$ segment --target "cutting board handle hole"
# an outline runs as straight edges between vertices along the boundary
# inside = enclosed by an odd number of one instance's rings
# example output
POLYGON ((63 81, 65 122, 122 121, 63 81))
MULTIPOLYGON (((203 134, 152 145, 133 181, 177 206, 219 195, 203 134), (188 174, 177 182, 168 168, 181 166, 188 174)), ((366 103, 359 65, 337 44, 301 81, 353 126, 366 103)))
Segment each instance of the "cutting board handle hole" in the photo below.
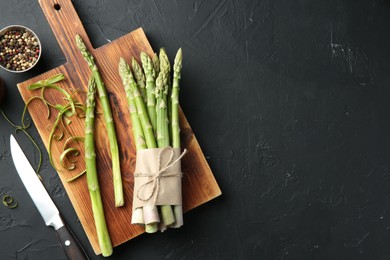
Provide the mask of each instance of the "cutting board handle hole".
POLYGON ((59 11, 61 9, 61 5, 57 3, 55 3, 53 7, 54 7, 55 10, 59 11))

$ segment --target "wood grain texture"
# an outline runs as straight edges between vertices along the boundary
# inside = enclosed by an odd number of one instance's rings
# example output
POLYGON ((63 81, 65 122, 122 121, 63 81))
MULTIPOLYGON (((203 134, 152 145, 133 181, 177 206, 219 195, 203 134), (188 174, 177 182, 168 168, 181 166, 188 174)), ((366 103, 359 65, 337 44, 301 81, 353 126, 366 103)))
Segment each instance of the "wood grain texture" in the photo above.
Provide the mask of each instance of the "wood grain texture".
MULTIPOLYGON (((39 95, 40 91, 30 91, 26 88, 34 82, 48 78, 58 73, 63 73, 67 79, 58 84, 73 95, 74 99, 85 104, 87 82, 91 73, 86 63, 75 45, 75 34, 80 35, 93 55, 100 70, 106 86, 112 109, 119 145, 122 175, 124 187, 125 207, 115 208, 109 147, 105 129, 103 116, 98 114, 96 118, 96 134, 97 164, 104 207, 111 239, 114 246, 119 245, 143 233, 143 228, 131 224, 131 212, 136 151, 132 136, 132 127, 124 89, 118 73, 118 63, 121 56, 129 63, 134 55, 139 61, 139 55, 142 50, 150 55, 154 53, 142 28, 138 29, 99 48, 94 49, 70 0, 39 0, 41 7, 67 59, 67 63, 38 76, 18 84, 18 88, 25 103, 34 96, 39 95)), ((183 145, 189 152, 182 160, 183 180, 183 207, 186 212, 220 195, 220 190, 191 128, 182 111, 180 117, 183 145)), ((76 171, 70 171, 58 170, 59 176, 92 246, 96 254, 100 254, 93 218, 86 178, 82 177, 71 183, 65 181, 84 169, 85 163, 81 155, 76 164, 76 171)), ((29 106, 29 112, 46 147, 49 147, 49 132, 46 127, 54 122, 55 114, 47 119, 45 106, 40 101, 33 101, 29 106)), ((67 128, 66 138, 71 135, 84 136, 84 119, 75 117, 67 128)), ((60 155, 64 141, 52 142, 52 152, 55 165, 59 165, 58 159, 60 155)), ((46 93, 46 98, 54 103, 64 103, 63 97, 57 92, 49 90, 46 93)), ((83 144, 75 144, 84 154, 83 144)), ((97 101, 97 110, 101 111, 100 103, 97 101)))

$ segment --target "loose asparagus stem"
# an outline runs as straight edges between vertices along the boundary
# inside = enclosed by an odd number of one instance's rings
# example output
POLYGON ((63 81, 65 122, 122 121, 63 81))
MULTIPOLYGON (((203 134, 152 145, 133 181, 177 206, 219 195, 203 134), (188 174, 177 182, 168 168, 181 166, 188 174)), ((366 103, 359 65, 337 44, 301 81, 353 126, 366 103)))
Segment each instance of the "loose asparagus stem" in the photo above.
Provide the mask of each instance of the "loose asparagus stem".
MULTIPOLYGON (((171 101, 171 122, 172 144, 172 148, 181 148, 180 136, 179 113, 179 92, 180 88, 179 86, 179 82, 181 78, 182 58, 182 49, 180 48, 177 53, 174 61, 173 72, 173 79, 171 101)), ((183 225, 183 212, 182 205, 173 205, 173 209, 175 217, 175 223, 171 226, 177 228, 183 225)))
POLYGON ((145 73, 146 79, 146 86, 147 104, 147 108, 148 116, 152 125, 154 132, 156 132, 157 125, 156 108, 155 86, 155 84, 156 72, 151 59, 146 53, 142 52, 141 53, 141 60, 143 68, 145 73))
MULTIPOLYGON (((131 72, 130 67, 123 58, 120 58, 119 65, 119 73, 122 79, 124 85, 130 108, 132 120, 133 126, 133 132, 139 136, 142 134, 143 143, 136 140, 137 150, 141 149, 152 148, 157 148, 152 127, 147 116, 147 113, 133 76, 131 72)), ((157 231, 158 227, 157 223, 159 219, 157 207, 149 207, 144 209, 139 208, 133 212, 132 223, 136 222, 138 223, 145 222, 145 231, 148 233, 153 233, 157 231), (151 220, 152 218, 153 222, 147 222, 151 220)))
POLYGON ((102 106, 104 118, 105 118, 107 133, 109 141, 111 154, 112 158, 113 180, 114 185, 115 203, 116 207, 124 206, 124 200, 120 164, 118 146, 114 123, 109 102, 104 84, 102 80, 98 69, 96 65, 93 57, 87 48, 79 35, 76 35, 76 44, 91 70, 96 83, 99 96, 102 106))
POLYGON ((146 104, 147 101, 146 86, 146 81, 144 73, 141 67, 135 58, 133 56, 132 61, 132 67, 138 88, 143 100, 144 100, 146 104))
POLYGON ((97 233, 99 245, 103 256, 109 256, 112 254, 113 250, 110 238, 105 219, 103 205, 100 192, 96 166, 96 158, 94 140, 94 119, 95 97, 96 83, 93 77, 91 77, 88 86, 88 94, 86 103, 85 132, 85 155, 86 167, 87 181, 92 205, 92 209, 97 233))
MULTIPOLYGON (((160 67, 161 69, 160 73, 156 80, 156 92, 157 108, 156 106, 157 112, 157 139, 158 147, 161 148, 167 147, 170 145, 169 138, 168 113, 167 115, 167 104, 164 98, 166 99, 167 78, 167 74, 166 67, 160 67)), ((169 226, 175 222, 174 215, 172 209, 170 205, 162 205, 160 208, 162 217, 162 221, 165 226, 169 226)))

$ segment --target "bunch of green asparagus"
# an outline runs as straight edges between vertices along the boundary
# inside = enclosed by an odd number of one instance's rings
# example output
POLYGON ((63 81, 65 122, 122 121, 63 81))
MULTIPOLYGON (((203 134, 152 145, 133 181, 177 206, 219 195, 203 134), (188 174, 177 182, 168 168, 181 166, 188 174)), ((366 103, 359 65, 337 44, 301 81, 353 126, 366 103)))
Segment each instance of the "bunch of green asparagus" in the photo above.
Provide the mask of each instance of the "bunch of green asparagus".
MULTIPOLYGON (((182 64, 182 50, 179 49, 174 60, 173 71, 173 80, 171 76, 171 66, 165 49, 161 48, 158 55, 156 54, 151 58, 144 52, 140 53, 141 66, 133 56, 130 67, 122 57, 119 62, 119 73, 125 89, 131 117, 134 139, 137 151, 144 149, 173 147, 171 148, 180 148, 179 105, 179 86, 182 64)), ((183 225, 183 214, 181 205, 166 205, 156 206, 152 205, 137 208, 133 210, 132 221, 133 224, 145 225, 145 231, 152 234, 158 230, 164 231, 167 227, 173 227, 177 228, 183 225)))

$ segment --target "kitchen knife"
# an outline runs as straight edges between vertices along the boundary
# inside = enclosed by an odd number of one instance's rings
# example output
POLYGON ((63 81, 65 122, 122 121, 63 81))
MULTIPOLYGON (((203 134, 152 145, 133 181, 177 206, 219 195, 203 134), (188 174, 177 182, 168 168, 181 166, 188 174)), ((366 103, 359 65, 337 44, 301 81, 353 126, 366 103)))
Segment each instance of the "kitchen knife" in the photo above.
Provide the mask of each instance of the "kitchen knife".
POLYGON ((29 162, 15 138, 11 134, 10 139, 10 144, 12 157, 17 171, 22 181, 34 203, 41 215, 46 225, 54 227, 62 246, 69 260, 79 260, 88 259, 87 255, 71 232, 61 219, 59 212, 36 173, 29 162))

